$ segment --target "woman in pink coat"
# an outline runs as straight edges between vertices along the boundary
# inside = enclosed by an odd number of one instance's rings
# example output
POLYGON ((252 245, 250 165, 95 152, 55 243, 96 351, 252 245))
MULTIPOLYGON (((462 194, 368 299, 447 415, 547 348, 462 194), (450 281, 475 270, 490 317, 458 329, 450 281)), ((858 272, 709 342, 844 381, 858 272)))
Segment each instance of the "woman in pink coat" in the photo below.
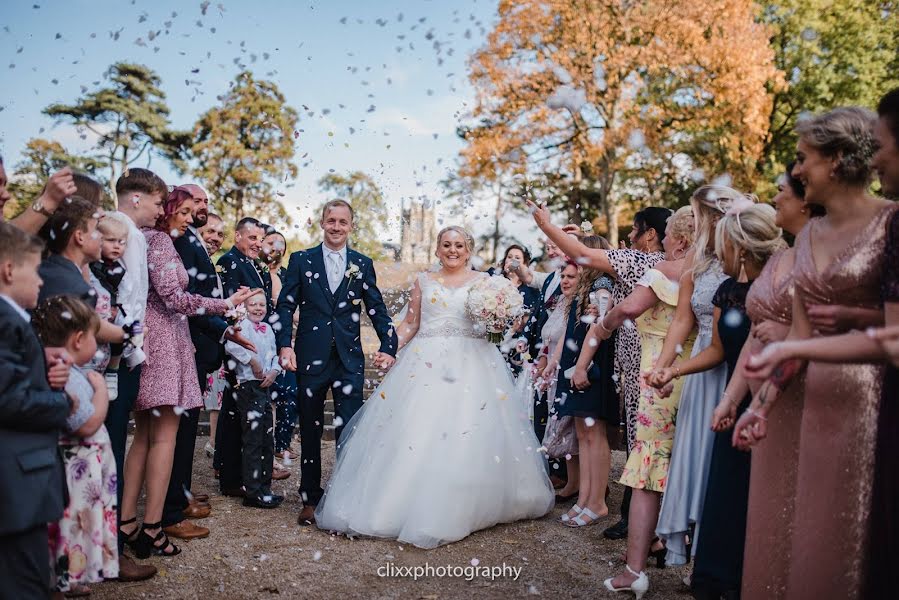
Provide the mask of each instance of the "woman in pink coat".
POLYGON ((193 357, 194 349, 189 331, 187 316, 203 314, 223 314, 252 295, 254 290, 242 288, 228 299, 215 299, 187 293, 188 275, 173 244, 173 238, 183 235, 192 221, 194 201, 188 192, 175 188, 164 203, 164 214, 158 219, 155 229, 144 230, 148 246, 147 264, 150 283, 146 310, 144 351, 147 357, 142 367, 138 397, 134 405, 135 429, 133 441, 125 462, 122 510, 122 532, 138 558, 146 558, 151 554, 174 556, 181 552, 178 547, 170 543, 161 528, 162 511, 171 472, 176 437, 181 413, 203 404, 193 357), (139 532, 136 520, 138 498, 146 480, 147 490, 144 522, 139 532))

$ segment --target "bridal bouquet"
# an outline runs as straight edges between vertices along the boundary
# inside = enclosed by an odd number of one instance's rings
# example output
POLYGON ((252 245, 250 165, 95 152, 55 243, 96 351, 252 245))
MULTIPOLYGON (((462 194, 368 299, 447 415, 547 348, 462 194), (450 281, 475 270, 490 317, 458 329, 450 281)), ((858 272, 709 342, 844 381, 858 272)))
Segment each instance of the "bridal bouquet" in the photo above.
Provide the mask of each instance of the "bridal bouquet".
POLYGON ((473 284, 469 291, 465 306, 468 314, 475 322, 486 329, 488 341, 492 343, 501 343, 506 330, 516 318, 524 313, 522 296, 512 283, 504 277, 500 276, 483 277, 473 284))

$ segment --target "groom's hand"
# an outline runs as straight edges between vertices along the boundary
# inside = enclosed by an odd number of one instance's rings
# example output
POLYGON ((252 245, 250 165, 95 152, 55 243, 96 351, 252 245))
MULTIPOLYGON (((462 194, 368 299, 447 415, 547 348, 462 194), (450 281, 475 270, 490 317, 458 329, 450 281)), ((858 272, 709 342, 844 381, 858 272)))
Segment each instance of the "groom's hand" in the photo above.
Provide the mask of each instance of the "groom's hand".
POLYGON ((374 358, 374 362, 377 367, 386 370, 388 370, 394 365, 396 361, 395 357, 385 353, 379 351, 375 353, 374 358))
POLYGON ((295 372, 297 368, 296 363, 296 358, 294 350, 292 348, 286 347, 281 349, 279 356, 279 362, 282 367, 288 371, 295 372))

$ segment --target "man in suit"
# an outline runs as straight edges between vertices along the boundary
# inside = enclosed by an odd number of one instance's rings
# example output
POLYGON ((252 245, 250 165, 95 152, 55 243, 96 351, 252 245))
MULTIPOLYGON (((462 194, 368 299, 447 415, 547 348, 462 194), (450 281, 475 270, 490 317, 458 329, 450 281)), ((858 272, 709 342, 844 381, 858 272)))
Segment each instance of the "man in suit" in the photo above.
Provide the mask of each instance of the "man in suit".
POLYGON ((314 524, 314 511, 324 492, 321 486, 321 437, 323 432, 325 395, 330 388, 334 399, 336 436, 339 443, 343 427, 363 404, 364 358, 360 334, 360 320, 363 303, 381 343, 374 359, 379 368, 389 369, 395 361, 397 337, 377 284, 373 260, 347 247, 347 239, 353 228, 353 209, 345 200, 331 200, 324 205, 320 222, 324 240, 321 245, 291 255, 277 306, 279 330, 277 335, 282 365, 297 373, 297 402, 301 440, 301 475, 300 492, 304 505, 298 517, 299 525, 314 524), (300 311, 295 346, 291 347, 293 316, 298 307, 300 311))
POLYGON ((54 354, 49 371, 45 362, 45 352, 29 324, 30 319, 26 309, 35 309, 42 281, 38 274, 43 246, 40 240, 6 223, 0 223, 0 330, 3 334, 0 338, 0 579, 3 583, 0 598, 47 598, 50 593, 51 572, 48 551, 48 524, 61 518, 65 505, 65 478, 62 461, 57 447, 59 434, 65 426, 71 407, 63 391, 71 362, 62 358, 63 353, 54 354))
MULTIPOLYGON (((193 494, 191 489, 194 452, 200 411, 200 407, 183 412, 179 425, 169 485, 163 511, 163 527, 167 536, 185 539, 203 538, 209 535, 209 530, 194 523, 189 519, 201 519, 209 516, 211 508, 208 502, 208 495, 193 494)), ((206 224, 208 215, 208 195, 199 185, 187 184, 177 187, 174 192, 189 195, 194 199, 193 224, 189 226, 186 235, 175 238, 174 245, 189 276, 187 292, 208 297, 224 298, 217 279, 215 269, 197 229, 206 224)), ((221 367, 223 356, 222 344, 225 339, 244 345, 248 344, 239 333, 229 328, 227 323, 222 317, 211 315, 197 315, 187 318, 195 351, 194 356, 200 389, 205 394, 208 374, 221 367)))
MULTIPOLYGON (((268 320, 274 312, 271 277, 267 270, 260 270, 256 264, 265 238, 265 229, 261 222, 252 217, 245 217, 238 222, 235 232, 235 239, 233 247, 217 261, 217 270, 221 278, 224 298, 243 286, 264 290, 268 306, 268 320)), ((220 488, 223 494, 233 496, 242 496, 242 479, 241 462, 242 452, 240 419, 232 392, 237 380, 229 369, 228 387, 224 390, 222 404, 216 432, 214 467, 219 470, 220 488)))

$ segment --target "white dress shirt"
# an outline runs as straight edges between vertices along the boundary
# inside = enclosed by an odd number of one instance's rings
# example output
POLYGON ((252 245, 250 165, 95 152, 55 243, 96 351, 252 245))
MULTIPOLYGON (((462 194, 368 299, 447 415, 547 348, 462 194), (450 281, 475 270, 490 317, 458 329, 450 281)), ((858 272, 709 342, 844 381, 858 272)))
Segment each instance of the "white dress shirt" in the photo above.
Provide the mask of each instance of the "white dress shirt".
MULTIPOLYGON (((122 258, 126 271, 119 286, 118 295, 118 301, 126 313, 127 322, 137 321, 144 322, 149 288, 147 257, 147 244, 145 236, 134 223, 129 216, 121 212, 115 213, 128 225, 127 243, 122 258)), ((132 368, 144 361, 146 357, 141 349, 128 344, 125 348, 123 354, 127 364, 132 368)))
POLYGON ((239 383, 261 380, 254 375, 249 363, 255 357, 260 364, 264 373, 274 369, 279 373, 283 371, 278 359, 275 336, 271 324, 264 322, 254 323, 245 317, 239 324, 242 335, 256 347, 257 352, 255 353, 231 341, 226 341, 224 346, 226 353, 234 359, 236 363, 234 370, 239 383))
POLYGON ((340 286, 345 275, 347 262, 347 248, 345 244, 340 250, 333 250, 323 244, 322 249, 325 268, 331 292, 335 293, 340 286))

